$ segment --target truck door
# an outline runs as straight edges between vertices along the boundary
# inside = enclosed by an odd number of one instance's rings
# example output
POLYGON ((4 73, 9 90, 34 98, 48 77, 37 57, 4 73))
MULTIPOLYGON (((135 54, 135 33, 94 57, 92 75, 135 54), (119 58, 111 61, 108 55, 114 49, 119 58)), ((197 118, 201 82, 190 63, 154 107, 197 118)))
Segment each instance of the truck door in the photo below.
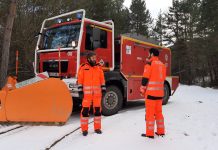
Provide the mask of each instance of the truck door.
MULTIPOLYGON (((88 51, 95 51, 97 55, 97 61, 103 63, 103 67, 108 69, 112 67, 112 30, 107 28, 91 24, 87 24, 85 27, 85 43, 84 41, 85 47, 85 51, 81 54, 85 54, 83 56, 85 56, 88 51)), ((84 59, 82 60, 85 61, 84 59)), ((84 58, 86 57, 82 57, 84 58)))

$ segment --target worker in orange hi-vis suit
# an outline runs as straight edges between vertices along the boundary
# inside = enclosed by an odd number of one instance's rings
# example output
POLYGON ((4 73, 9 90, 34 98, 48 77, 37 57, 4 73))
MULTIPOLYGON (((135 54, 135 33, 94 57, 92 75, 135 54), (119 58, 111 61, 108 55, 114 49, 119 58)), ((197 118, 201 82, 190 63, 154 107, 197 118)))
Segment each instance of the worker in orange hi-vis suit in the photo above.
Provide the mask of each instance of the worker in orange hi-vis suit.
POLYGON ((17 77, 15 76, 8 76, 6 85, 1 89, 6 91, 7 91, 7 92, 11 90, 16 89, 17 77))
POLYGON ((106 91, 104 75, 103 71, 100 65, 96 63, 96 54, 92 51, 88 53, 87 58, 87 63, 81 65, 79 70, 78 77, 78 84, 79 96, 83 99, 82 104, 81 117, 80 122, 81 120, 81 127, 83 135, 86 136, 88 133, 88 127, 89 113, 90 107, 93 103, 94 117, 94 129, 97 134, 101 134, 102 133, 101 128, 101 100, 104 95, 105 95, 106 91))
POLYGON ((154 127, 155 121, 156 119, 157 130, 156 134, 159 136, 164 136, 165 134, 164 119, 162 112, 162 102, 164 95, 164 82, 166 78, 166 68, 164 64, 158 59, 159 53, 158 49, 152 48, 149 50, 150 56, 149 64, 148 62, 144 67, 144 71, 142 80, 142 84, 140 88, 140 92, 145 95, 146 114, 145 116, 146 124, 146 134, 142 134, 143 137, 154 138, 154 127))

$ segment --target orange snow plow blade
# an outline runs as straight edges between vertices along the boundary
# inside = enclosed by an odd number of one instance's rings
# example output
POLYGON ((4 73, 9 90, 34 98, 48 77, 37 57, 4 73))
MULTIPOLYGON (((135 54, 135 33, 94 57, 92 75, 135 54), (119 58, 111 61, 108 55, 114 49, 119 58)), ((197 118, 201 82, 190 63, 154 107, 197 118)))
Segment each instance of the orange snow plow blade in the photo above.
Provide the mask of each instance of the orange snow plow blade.
POLYGON ((64 82, 59 79, 51 78, 45 80, 34 83, 23 87, 6 92, 5 90, 0 91, 0 122, 7 122, 5 121, 14 122, 54 122, 65 123, 71 115, 72 109, 72 98, 67 87, 64 82))

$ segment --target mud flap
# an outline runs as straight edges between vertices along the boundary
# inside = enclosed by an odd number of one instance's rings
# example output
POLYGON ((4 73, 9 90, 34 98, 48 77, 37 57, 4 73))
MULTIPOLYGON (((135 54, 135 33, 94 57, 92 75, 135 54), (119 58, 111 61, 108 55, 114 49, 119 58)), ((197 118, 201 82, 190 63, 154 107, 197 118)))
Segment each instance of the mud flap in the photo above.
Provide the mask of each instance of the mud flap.
MULTIPOLYGON (((71 114, 72 110, 72 98, 68 89, 64 82, 59 79, 54 78, 51 78, 41 81, 16 89, 8 91, 4 105, 6 117, 6 121, 17 122, 61 122, 63 123, 67 121, 71 114)), ((0 121, 3 121, 3 111, 0 110, 0 121)))

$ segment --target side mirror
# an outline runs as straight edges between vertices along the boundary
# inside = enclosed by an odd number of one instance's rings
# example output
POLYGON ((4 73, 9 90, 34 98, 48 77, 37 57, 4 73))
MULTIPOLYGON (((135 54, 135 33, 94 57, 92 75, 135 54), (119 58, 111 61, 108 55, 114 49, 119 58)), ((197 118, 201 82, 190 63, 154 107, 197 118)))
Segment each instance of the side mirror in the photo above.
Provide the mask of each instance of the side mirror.
POLYGON ((93 28, 93 48, 96 49, 100 47, 100 29, 98 28, 93 28))
POLYGON ((37 38, 38 38, 39 34, 40 35, 47 37, 50 37, 44 33, 41 33, 39 32, 35 34, 34 37, 37 38))
POLYGON ((34 38, 38 38, 39 35, 43 33, 37 32, 39 33, 35 33, 34 36, 34 38))

